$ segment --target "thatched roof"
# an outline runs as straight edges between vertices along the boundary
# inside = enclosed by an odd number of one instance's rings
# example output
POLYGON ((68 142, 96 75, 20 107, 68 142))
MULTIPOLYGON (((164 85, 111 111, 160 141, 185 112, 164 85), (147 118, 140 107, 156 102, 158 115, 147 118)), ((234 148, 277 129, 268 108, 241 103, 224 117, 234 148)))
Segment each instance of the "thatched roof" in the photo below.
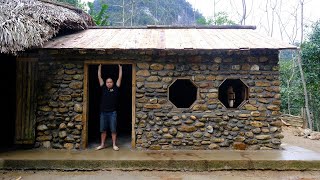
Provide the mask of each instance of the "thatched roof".
POLYGON ((10 53, 15 54, 19 51, 22 51, 28 48, 39 46, 53 37, 60 31, 77 31, 85 29, 89 26, 95 25, 94 24, 91 17, 81 10, 51 1, 45 0, 0 0, 0 49, 0 53, 10 53))

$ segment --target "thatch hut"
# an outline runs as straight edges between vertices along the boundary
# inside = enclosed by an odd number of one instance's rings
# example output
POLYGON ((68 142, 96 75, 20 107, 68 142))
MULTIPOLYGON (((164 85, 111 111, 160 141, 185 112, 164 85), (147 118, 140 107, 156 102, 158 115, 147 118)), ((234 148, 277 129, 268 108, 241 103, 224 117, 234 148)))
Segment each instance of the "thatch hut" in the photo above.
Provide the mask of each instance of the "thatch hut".
POLYGON ((294 49, 295 47, 258 34, 253 26, 221 26, 199 27, 146 26, 148 27, 91 27, 86 30, 54 38, 40 47, 20 54, 16 61, 16 84, 15 143, 34 144, 36 147, 76 149, 87 148, 99 139, 99 101, 100 97, 97 73, 98 64, 103 64, 103 76, 116 78, 117 72, 116 64, 123 64, 123 78, 118 119, 119 135, 121 140, 120 148, 131 144, 131 148, 155 150, 182 149, 279 149, 281 142, 280 99, 278 55, 280 49, 294 49))
MULTIPOLYGON (((7 88, 3 88, 4 91, 1 95, 1 99, 7 103, 4 109, 1 109, 2 118, 6 121, 1 130, 0 130, 3 141, 2 145, 5 147, 13 142, 14 132, 15 107, 16 107, 15 99, 16 95, 16 66, 23 62, 17 61, 16 63, 16 57, 19 56, 19 52, 30 49, 30 48, 41 47, 45 42, 54 37, 60 35, 74 32, 86 29, 90 26, 94 25, 92 18, 82 10, 52 1, 44 0, 0 0, 0 63, 2 68, 1 73, 1 77, 6 77, 2 83, 7 88), (5 138, 9 136, 11 138, 5 138)), ((17 83, 17 88, 22 88, 20 83, 17 83)), ((33 73, 32 69, 29 73, 33 73)))

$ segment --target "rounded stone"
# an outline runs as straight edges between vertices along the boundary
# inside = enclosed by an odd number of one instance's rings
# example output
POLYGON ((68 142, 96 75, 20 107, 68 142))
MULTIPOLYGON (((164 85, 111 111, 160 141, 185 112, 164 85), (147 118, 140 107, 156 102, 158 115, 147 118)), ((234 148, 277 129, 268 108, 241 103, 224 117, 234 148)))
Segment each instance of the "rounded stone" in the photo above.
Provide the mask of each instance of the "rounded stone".
POLYGON ((59 131, 59 137, 62 139, 66 137, 67 136, 67 132, 65 131, 59 131))
POLYGON ((151 76, 146 79, 146 80, 150 82, 154 82, 159 81, 160 78, 157 76, 151 76))
POLYGON ((74 120, 80 122, 82 121, 82 115, 80 114, 78 114, 74 116, 74 120))
POLYGON ((165 128, 162 129, 162 132, 166 133, 170 130, 169 129, 165 127, 165 128))
POLYGON ((46 148, 51 148, 51 142, 49 141, 43 141, 42 144, 43 147, 46 148))
POLYGON ((192 132, 196 131, 197 128, 194 126, 183 125, 179 127, 178 130, 182 132, 192 132))
POLYGON ((193 135, 195 138, 201 138, 203 135, 203 133, 201 132, 194 132, 193 135))
POLYGON ((235 142, 241 142, 245 141, 246 138, 241 136, 238 136, 233 139, 235 142))
POLYGON ((149 69, 149 64, 147 63, 137 63, 138 68, 141 69, 145 69, 143 70, 149 69))
POLYGON ((82 113, 83 109, 81 104, 75 104, 74 107, 74 111, 78 113, 82 113))
POLYGON ((147 70, 141 70, 137 71, 136 75, 139 76, 147 77, 150 76, 150 72, 147 70))
POLYGON ((205 125, 205 124, 201 122, 199 122, 195 123, 195 126, 198 127, 204 127, 205 125))
POLYGON ((65 148, 69 150, 73 149, 74 148, 74 144, 72 143, 66 143, 64 144, 64 148, 65 148))
POLYGON ((165 134, 164 133, 163 138, 168 139, 172 139, 174 137, 170 134, 165 134))
POLYGON ((169 130, 169 134, 173 135, 173 136, 177 134, 177 132, 178 132, 176 128, 172 128, 169 130))
POLYGON ((64 64, 64 67, 67 69, 71 69, 76 67, 76 65, 75 64, 67 63, 69 64, 64 64))
POLYGON ((213 133, 213 128, 210 124, 208 127, 207 125, 207 129, 208 133, 213 133))
POLYGON ((255 65, 252 66, 250 70, 253 71, 259 71, 260 66, 259 68, 259 66, 255 64, 255 65))
POLYGON ((76 129, 81 130, 82 130, 82 125, 75 125, 76 129))
POLYGON ((83 87, 83 82, 79 81, 80 82, 71 82, 69 85, 70 88, 73 89, 82 89, 83 87))
POLYGON ((159 71, 160 70, 161 70, 165 67, 163 65, 158 63, 155 63, 150 65, 150 69, 159 71))
POLYGON ((74 123, 70 122, 68 122, 67 127, 69 128, 73 128, 74 127, 74 123))
POLYGON ((256 135, 256 139, 260 140, 264 140, 271 139, 271 136, 269 135, 256 135))
POLYGON ((60 95, 59 98, 59 100, 64 101, 70 101, 72 99, 71 95, 60 95))
POLYGON ((211 150, 216 149, 220 149, 220 146, 216 144, 212 143, 214 144, 211 144, 207 147, 211 150))
POLYGON ((52 111, 52 108, 48 106, 42 106, 38 107, 38 110, 46 112, 48 112, 52 111))
POLYGON ((44 136, 40 136, 35 139, 38 141, 48 141, 52 140, 52 135, 46 135, 44 136))
POLYGON ((75 140, 73 136, 72 135, 68 135, 64 140, 66 141, 64 142, 68 142, 71 143, 69 142, 74 142, 75 140))
POLYGON ((176 138, 182 139, 184 137, 183 133, 179 132, 176 134, 176 138))
POLYGON ((175 69, 175 65, 173 64, 166 64, 164 67, 164 69, 169 70, 174 70, 175 69))
POLYGON ((40 131, 44 131, 48 129, 49 128, 45 125, 39 125, 38 127, 37 125, 37 130, 40 131))
POLYGON ((233 145, 233 149, 238 150, 245 150, 247 147, 248 146, 244 143, 240 142, 234 142, 233 145))
POLYGON ((66 129, 67 127, 65 123, 62 123, 59 125, 59 129, 66 129))

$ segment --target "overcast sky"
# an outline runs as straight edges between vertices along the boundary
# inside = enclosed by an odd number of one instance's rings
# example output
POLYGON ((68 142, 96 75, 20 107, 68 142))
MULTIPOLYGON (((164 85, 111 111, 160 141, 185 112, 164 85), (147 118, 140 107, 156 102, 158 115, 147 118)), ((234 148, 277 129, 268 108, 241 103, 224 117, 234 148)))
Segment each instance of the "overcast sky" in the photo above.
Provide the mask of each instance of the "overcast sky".
MULTIPOLYGON (((271 0, 267 1, 273 3, 277 2, 278 4, 277 8, 280 8, 280 2, 282 2, 281 11, 281 20, 285 26, 285 32, 281 35, 280 31, 279 18, 275 14, 274 26, 274 30, 272 36, 277 39, 289 42, 290 40, 295 39, 295 41, 299 41, 300 37, 300 8, 298 8, 299 29, 296 35, 293 30, 295 26, 295 19, 292 15, 298 4, 299 0, 271 0)), ((215 12, 227 12, 231 19, 237 22, 241 21, 240 20, 241 15, 238 15, 242 13, 242 0, 187 0, 193 7, 202 13, 205 17, 209 18, 214 15, 214 2, 216 2, 215 12)), ((265 10, 267 0, 246 0, 247 7, 247 11, 249 14, 245 25, 256 25, 258 31, 262 33, 271 36, 271 31, 268 27, 268 22, 265 10)), ((305 24, 309 26, 314 22, 320 19, 320 0, 304 0, 305 3, 304 8, 304 16, 305 24)), ((304 34, 308 34, 311 30, 307 28, 304 34)), ((269 13, 269 22, 271 22, 271 13, 269 13)), ((269 27, 272 25, 269 23, 269 27)))
MULTIPOLYGON (((295 40, 295 41, 299 41, 300 37, 300 8, 298 8, 298 19, 299 19, 297 32, 294 31, 295 27, 295 19, 293 15, 294 11, 297 7, 299 0, 246 0, 247 6, 247 11, 248 17, 246 21, 246 25, 255 25, 260 33, 271 36, 280 40, 288 42, 295 40), (266 7, 266 2, 277 3, 276 9, 281 13, 277 16, 274 12, 274 24, 271 20, 272 14, 267 15, 265 11, 266 7), (282 36, 280 32, 281 27, 286 27, 282 29, 282 36), (271 33, 272 25, 273 23, 273 33, 271 33), (279 15, 281 20, 279 22, 279 15), (279 4, 282 2, 281 7, 279 4), (282 22, 282 26, 280 22, 282 22)), ((232 20, 238 23, 240 19, 242 12, 242 0, 187 0, 192 6, 200 12, 207 18, 213 17, 214 13, 214 2, 216 2, 215 12, 226 12, 232 20)), ((308 27, 314 22, 320 19, 320 0, 304 0, 305 2, 304 9, 305 23, 308 27)), ((310 28, 306 28, 304 34, 308 34, 310 32, 310 28)), ((84 1, 94 1, 92 0, 81 0, 84 1)), ((269 10, 270 12, 270 5, 269 10)))

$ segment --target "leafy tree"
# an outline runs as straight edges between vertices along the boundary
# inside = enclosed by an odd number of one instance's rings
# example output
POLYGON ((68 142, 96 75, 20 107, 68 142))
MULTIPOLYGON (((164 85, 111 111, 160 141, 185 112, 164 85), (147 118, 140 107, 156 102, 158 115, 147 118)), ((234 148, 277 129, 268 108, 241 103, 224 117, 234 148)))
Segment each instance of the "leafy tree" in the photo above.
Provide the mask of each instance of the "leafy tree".
POLYGON ((108 5, 103 3, 101 3, 101 8, 97 13, 94 8, 94 4, 92 2, 88 2, 89 12, 89 13, 93 19, 96 24, 96 25, 101 26, 108 26, 109 24, 108 20, 109 16, 107 15, 108 5))
MULTIPOLYGON (((309 36, 308 40, 301 44, 302 66, 305 78, 308 95, 309 104, 311 119, 313 119, 313 126, 312 126, 314 130, 320 131, 320 20, 313 25, 313 29, 309 36)), ((298 115, 301 107, 305 107, 305 101, 302 84, 302 80, 298 69, 296 60, 297 56, 297 52, 292 51, 288 50, 289 51, 282 51, 280 54, 280 75, 281 85, 282 109, 286 112, 294 115, 298 115)))
POLYGON ((300 80, 301 79, 297 65, 294 59, 297 55, 298 54, 294 51, 290 50, 285 50, 280 53, 280 61, 279 59, 280 70, 281 92, 280 90, 281 96, 281 109, 282 109, 284 113, 286 113, 294 115, 300 115, 301 109, 304 105, 303 92, 302 86, 300 80))
POLYGON ((197 24, 202 25, 232 25, 236 24, 233 20, 229 19, 229 17, 227 13, 225 12, 219 12, 215 14, 214 19, 209 18, 209 19, 204 18, 204 17, 197 19, 197 24))
POLYGON ((313 25, 313 29, 307 41, 306 41, 301 45, 302 61, 303 70, 305 73, 305 75, 307 87, 309 94, 310 103, 314 121, 314 128, 318 130, 319 132, 320 128, 320 20, 313 25))

